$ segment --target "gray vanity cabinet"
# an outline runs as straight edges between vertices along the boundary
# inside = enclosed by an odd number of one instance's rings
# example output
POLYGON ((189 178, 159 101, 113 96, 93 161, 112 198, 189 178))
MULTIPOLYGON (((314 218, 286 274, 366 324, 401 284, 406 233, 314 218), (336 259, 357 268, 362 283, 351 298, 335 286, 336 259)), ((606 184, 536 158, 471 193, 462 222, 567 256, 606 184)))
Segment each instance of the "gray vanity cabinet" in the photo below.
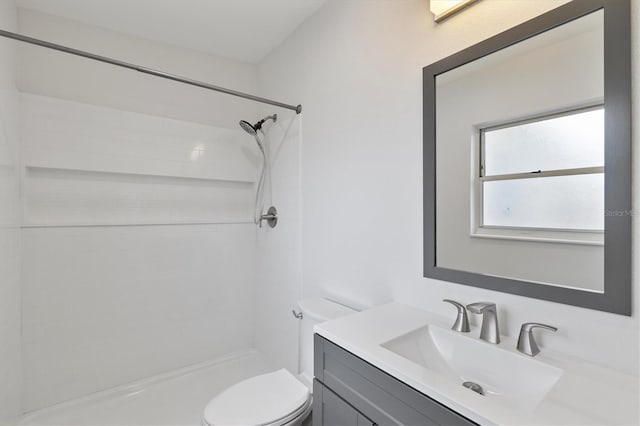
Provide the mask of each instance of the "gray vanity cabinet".
POLYGON ((467 426, 477 424, 398 380, 319 335, 314 336, 314 393, 313 426, 408 425, 416 426, 439 425, 462 425, 467 426))

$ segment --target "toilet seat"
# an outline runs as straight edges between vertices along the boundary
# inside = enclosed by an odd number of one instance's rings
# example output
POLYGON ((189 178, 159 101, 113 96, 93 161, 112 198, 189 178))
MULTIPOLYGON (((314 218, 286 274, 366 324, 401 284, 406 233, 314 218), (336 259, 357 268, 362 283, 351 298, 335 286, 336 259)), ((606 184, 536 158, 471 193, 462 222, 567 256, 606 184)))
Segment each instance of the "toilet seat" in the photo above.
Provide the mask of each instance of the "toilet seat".
POLYGON ((310 410, 311 398, 309 389, 294 376, 284 368, 277 371, 247 379, 230 387, 211 400, 205 409, 203 421, 204 425, 215 426, 224 425, 281 426, 293 421, 310 410))

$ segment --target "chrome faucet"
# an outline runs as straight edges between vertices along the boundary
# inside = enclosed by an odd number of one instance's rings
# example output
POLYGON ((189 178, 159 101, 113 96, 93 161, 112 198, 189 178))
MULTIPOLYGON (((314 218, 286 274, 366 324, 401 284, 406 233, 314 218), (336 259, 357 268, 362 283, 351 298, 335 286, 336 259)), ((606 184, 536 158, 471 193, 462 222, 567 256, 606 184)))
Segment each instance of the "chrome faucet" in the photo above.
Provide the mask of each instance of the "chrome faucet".
POLYGON ((520 352, 533 357, 537 355, 540 351, 540 350, 534 338, 532 331, 535 328, 542 328, 556 332, 558 329, 555 327, 544 324, 538 323, 524 323, 521 327, 517 344, 517 348, 520 352))
POLYGON ((448 299, 443 299, 443 301, 451 304, 455 306, 458 310, 456 319, 451 329, 460 332, 469 332, 470 330, 468 319, 467 311, 464 305, 458 302, 448 299))
POLYGON ((490 302, 478 302, 467 305, 467 308, 470 312, 483 315, 480 335, 480 339, 491 343, 498 344, 500 343, 498 320, 496 305, 490 302))

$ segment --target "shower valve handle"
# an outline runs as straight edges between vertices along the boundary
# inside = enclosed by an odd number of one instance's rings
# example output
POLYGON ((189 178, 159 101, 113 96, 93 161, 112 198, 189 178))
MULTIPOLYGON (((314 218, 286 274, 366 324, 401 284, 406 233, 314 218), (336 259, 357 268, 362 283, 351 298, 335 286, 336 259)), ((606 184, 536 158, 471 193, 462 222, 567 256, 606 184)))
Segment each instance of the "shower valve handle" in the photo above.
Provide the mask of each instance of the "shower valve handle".
POLYGON ((273 205, 268 209, 267 214, 261 214, 259 222, 259 226, 262 227, 262 222, 266 220, 268 225, 272 228, 273 228, 277 225, 278 219, 278 214, 276 209, 273 205))

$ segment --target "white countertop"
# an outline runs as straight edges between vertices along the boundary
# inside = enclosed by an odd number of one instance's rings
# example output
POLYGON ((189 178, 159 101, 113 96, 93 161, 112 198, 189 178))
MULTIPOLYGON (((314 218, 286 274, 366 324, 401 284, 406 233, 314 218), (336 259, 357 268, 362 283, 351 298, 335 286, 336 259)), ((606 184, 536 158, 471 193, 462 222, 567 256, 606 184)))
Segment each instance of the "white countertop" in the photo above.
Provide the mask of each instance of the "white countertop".
MULTIPOLYGON (((464 388, 450 379, 411 361, 381 346, 381 344, 428 325, 449 328, 455 318, 446 318, 398 303, 392 303, 316 325, 315 332, 419 391, 478 423, 506 425, 520 424, 535 425, 592 425, 615 424, 636 425, 640 423, 639 407, 638 377, 621 373, 575 358, 555 353, 545 349, 534 359, 565 370, 563 374, 551 391, 531 412, 495 402, 464 388)), ((515 340, 501 335, 502 341, 496 349, 511 351, 521 356, 527 356, 517 352, 515 340)), ((475 326, 468 335, 476 339, 480 332, 475 326)))

